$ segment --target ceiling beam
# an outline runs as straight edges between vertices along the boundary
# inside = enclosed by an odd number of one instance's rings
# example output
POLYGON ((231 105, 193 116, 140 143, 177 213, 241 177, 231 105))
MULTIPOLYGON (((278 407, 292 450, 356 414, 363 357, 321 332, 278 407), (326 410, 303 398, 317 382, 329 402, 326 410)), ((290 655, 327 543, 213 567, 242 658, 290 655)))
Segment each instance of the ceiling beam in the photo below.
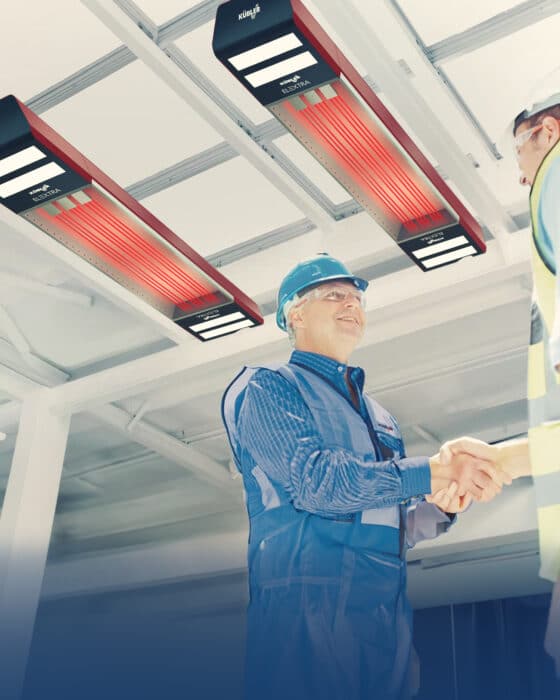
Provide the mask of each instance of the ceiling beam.
POLYGON ((235 158, 240 154, 227 142, 223 142, 170 166, 127 187, 127 193, 139 200, 151 196, 176 185, 209 169, 215 167, 235 158))
POLYGON ((500 160, 502 157, 495 144, 482 125, 442 67, 434 62, 430 56, 428 47, 425 45, 421 37, 400 6, 398 0, 387 0, 405 31, 410 37, 418 48, 426 62, 430 67, 432 76, 445 87, 466 119, 470 124, 483 143, 486 149, 493 159, 500 160))
MULTIPOLYGON (((115 406, 107 405, 92 410, 90 413, 98 420, 119 432, 132 442, 139 444, 186 469, 199 479, 227 493, 235 491, 237 485, 223 465, 189 445, 142 420, 136 421, 133 428, 129 430, 129 425, 133 417, 125 411, 115 406)), ((14 398, 22 401, 45 386, 0 364, 0 390, 14 398)), ((14 401, 4 406, 0 406, 0 425, 11 424, 19 418, 20 405, 14 401)), ((44 384, 49 388, 49 396, 56 397, 56 379, 52 378, 44 384)))
MULTIPOLYGON (((509 284, 494 283, 491 288, 484 288, 478 291, 466 290, 459 296, 439 299, 435 313, 433 301, 427 299, 421 300, 411 309, 406 302, 379 308, 368 313, 368 327, 372 330, 368 330, 358 350, 370 349, 378 344, 433 327, 436 323, 440 326, 459 317, 463 318, 480 313, 481 309, 489 310, 504 305, 525 302, 529 314, 530 293, 514 280, 509 284)), ((223 390, 229 383, 239 367, 249 361, 245 358, 240 360, 235 359, 230 363, 197 368, 174 378, 172 382, 162 382, 162 387, 142 397, 143 415, 201 398, 223 390)), ((477 346, 465 349, 464 357, 455 357, 446 370, 450 372, 464 368, 474 361, 484 364, 490 358, 503 356, 498 349, 477 346)), ((369 379, 367 389, 374 394, 395 388, 399 383, 413 381, 421 368, 415 365, 408 369, 400 368, 397 376, 390 376, 385 371, 381 382, 369 379)), ((286 357, 289 351, 288 343, 277 346, 278 360, 286 357)), ((422 374, 424 378, 433 370, 425 369, 422 374)), ((519 344, 524 338, 514 341, 515 349, 519 344)), ((267 361, 272 359, 269 353, 267 361)))
MULTIPOLYGON (((118 71, 136 60, 134 53, 124 45, 120 46, 33 97, 25 104, 39 115, 118 71)), ((210 21, 214 18, 217 6, 224 0, 206 0, 157 27, 154 38, 162 48, 171 43, 176 39, 210 21)))
POLYGON ((213 361, 237 356, 237 361, 241 361, 248 351, 277 342, 283 344, 284 334, 274 326, 270 317, 264 325, 246 330, 209 343, 197 343, 188 354, 182 347, 171 348, 149 356, 75 380, 68 385, 69 391, 62 391, 66 387, 59 386, 53 389, 53 399, 58 406, 58 410, 74 413, 91 409, 138 394, 153 390, 164 380, 173 381, 182 373, 189 369, 200 368, 213 361))
MULTIPOLYGON (((6 366, 0 364, 0 392, 5 393, 15 399, 22 401, 32 393, 38 390, 42 386, 6 366)), ((10 412, 10 418, 12 417, 10 412)))
POLYGON ((132 429, 128 429, 131 419, 130 414, 115 406, 107 405, 93 410, 89 412, 103 423, 118 431, 122 435, 188 470, 200 480, 228 493, 237 490, 237 485, 227 470, 218 462, 189 445, 142 420, 137 421, 132 429))
POLYGON ((463 31, 447 37, 427 47, 427 56, 432 63, 439 63, 449 59, 464 55, 477 50, 556 14, 560 11, 560 0, 528 0, 513 7, 463 31))
POLYGON ((82 0, 83 4, 109 29, 124 42, 145 65, 214 129, 241 155, 318 227, 326 231, 332 230, 333 224, 332 218, 274 162, 272 158, 220 108, 208 94, 193 82, 173 59, 175 55, 166 53, 153 41, 116 5, 106 3, 101 0, 82 0))
POLYGON ((181 484, 176 481, 169 483, 169 489, 160 488, 140 496, 133 497, 127 496, 117 502, 105 502, 100 505, 86 506, 57 513, 52 537, 75 541, 79 540, 83 541, 85 550, 89 540, 169 525, 173 523, 185 523, 184 531, 188 532, 188 523, 193 520, 236 510, 243 512, 242 490, 238 488, 234 489, 218 498, 206 494, 198 495, 196 503, 189 491, 192 484, 181 484))
POLYGON ((301 220, 278 228, 244 242, 216 252, 206 258, 208 262, 217 267, 223 267, 277 245, 287 242, 311 232, 316 228, 314 224, 306 218, 301 220))
POLYGON ((17 324, 4 307, 0 303, 0 329, 2 329, 7 337, 7 343, 12 346, 23 366, 22 374, 27 375, 30 371, 34 374, 42 378, 44 383, 65 382, 70 376, 53 365, 35 354, 26 338, 19 328, 17 324))
POLYGON ((91 307, 95 301, 91 295, 81 292, 75 291, 44 282, 6 270, 0 268, 0 283, 5 288, 14 288, 28 291, 53 298, 60 301, 77 305, 84 307, 91 307))
MULTIPOLYGON (((52 390, 57 394, 53 398, 61 410, 76 412, 153 391, 159 387, 182 381, 182 376, 189 375, 192 381, 210 363, 221 361, 231 368, 242 365, 275 352, 285 353, 287 348, 285 335, 275 325, 274 314, 265 318, 265 325, 206 344, 198 344, 187 355, 182 348, 174 348, 100 372, 94 376, 81 378, 52 390)), ((423 318, 424 327, 432 326, 437 318, 433 314, 433 297, 443 301, 461 294, 461 298, 468 306, 472 294, 481 288, 486 290, 483 295, 486 303, 491 304, 492 295, 488 290, 515 276, 523 275, 530 272, 528 232, 512 234, 510 263, 505 266, 496 241, 490 241, 486 255, 465 260, 430 273, 423 273, 415 268, 408 268, 378 281, 367 290, 367 301, 370 309, 385 315, 394 335, 415 322, 410 316, 410 307, 420 303, 422 296, 432 307, 432 314, 423 318), (400 320, 394 323, 393 311, 407 314, 406 325, 400 320)), ((364 341, 366 345, 383 338, 382 327, 377 323, 366 334, 364 341)), ((480 311, 480 298, 473 301, 475 307, 471 312, 480 311)), ((519 284, 518 294, 526 295, 527 291, 519 284)), ((500 304, 505 302, 498 289, 497 297, 500 304)), ((447 312, 457 314, 456 305, 447 312)))

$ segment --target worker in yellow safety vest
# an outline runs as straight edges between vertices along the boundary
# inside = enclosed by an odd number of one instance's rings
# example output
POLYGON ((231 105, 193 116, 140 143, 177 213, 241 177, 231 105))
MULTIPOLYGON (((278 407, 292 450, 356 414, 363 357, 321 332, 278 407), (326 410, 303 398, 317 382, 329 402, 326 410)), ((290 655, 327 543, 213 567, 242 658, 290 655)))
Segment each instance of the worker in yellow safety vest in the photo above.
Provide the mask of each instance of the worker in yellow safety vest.
POLYGON ((555 660, 557 672, 560 673, 560 371, 560 92, 543 101, 533 105, 519 114, 514 121, 513 132, 521 177, 521 184, 530 186, 530 209, 532 225, 531 245, 534 286, 529 353, 528 382, 529 416, 528 451, 529 459, 522 460, 527 456, 527 448, 521 445, 518 449, 522 462, 529 463, 536 490, 542 577, 556 582, 545 645, 555 660))
POLYGON ((513 137, 520 173, 520 184, 530 186, 530 209, 532 225, 531 249, 534 284, 528 365, 529 438, 489 446, 468 437, 448 443, 443 449, 451 455, 462 451, 487 459, 492 459, 513 478, 532 474, 536 493, 541 566, 540 576, 555 583, 545 639, 545 649, 554 659, 557 675, 560 676, 560 91, 522 111, 513 122, 513 137))

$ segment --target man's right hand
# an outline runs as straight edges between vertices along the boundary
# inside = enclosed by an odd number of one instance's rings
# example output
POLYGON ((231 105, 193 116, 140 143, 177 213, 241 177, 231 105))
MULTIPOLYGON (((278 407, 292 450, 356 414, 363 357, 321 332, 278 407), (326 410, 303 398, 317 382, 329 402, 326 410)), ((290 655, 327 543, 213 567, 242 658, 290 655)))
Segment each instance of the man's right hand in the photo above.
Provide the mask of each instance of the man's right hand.
POLYGON ((442 456, 441 452, 430 458, 431 480, 432 495, 443 489, 448 489, 452 482, 457 482, 457 495, 461 497, 469 494, 477 501, 490 501, 500 493, 504 483, 510 483, 510 479, 489 460, 473 456, 465 452, 451 452, 442 456))

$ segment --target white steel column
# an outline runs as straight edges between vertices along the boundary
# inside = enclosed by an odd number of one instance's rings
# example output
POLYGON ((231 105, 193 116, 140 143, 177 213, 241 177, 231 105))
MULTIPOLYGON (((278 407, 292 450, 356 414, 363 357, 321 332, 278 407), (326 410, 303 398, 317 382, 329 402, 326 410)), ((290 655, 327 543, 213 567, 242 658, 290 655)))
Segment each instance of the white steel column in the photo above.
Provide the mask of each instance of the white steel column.
POLYGON ((50 389, 39 389, 23 401, 13 459, 0 519, 0 697, 4 700, 16 700, 21 694, 51 534, 69 429, 70 416, 51 413, 50 389))

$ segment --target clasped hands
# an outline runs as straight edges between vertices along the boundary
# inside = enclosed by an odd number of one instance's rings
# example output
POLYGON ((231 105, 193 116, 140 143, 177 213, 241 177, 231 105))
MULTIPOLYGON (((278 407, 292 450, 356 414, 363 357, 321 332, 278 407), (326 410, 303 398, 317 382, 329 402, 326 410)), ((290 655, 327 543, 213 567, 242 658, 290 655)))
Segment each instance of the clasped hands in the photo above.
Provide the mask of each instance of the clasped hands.
POLYGON ((439 452, 430 459, 432 494, 426 496, 426 501, 436 504, 443 512, 456 513, 464 511, 473 501, 484 502, 490 501, 500 493, 504 485, 512 484, 512 475, 500 465, 500 448, 472 438, 464 437, 443 444, 439 452))

